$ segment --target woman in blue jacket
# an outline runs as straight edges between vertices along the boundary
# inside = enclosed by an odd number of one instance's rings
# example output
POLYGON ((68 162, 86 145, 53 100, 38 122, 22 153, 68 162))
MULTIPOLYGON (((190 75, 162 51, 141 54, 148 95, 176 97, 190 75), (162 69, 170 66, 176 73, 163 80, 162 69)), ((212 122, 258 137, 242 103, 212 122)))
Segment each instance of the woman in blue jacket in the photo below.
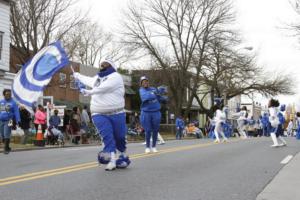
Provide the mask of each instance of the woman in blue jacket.
POLYGON ((157 150, 156 147, 156 143, 160 125, 161 117, 161 113, 160 111, 161 107, 160 102, 162 102, 166 101, 166 97, 162 96, 161 92, 156 88, 152 87, 149 87, 149 81, 147 77, 143 76, 140 78, 140 82, 141 88, 140 86, 139 92, 141 100, 141 114, 140 119, 142 126, 143 127, 145 131, 146 141, 146 146, 145 153, 150 153, 151 151, 156 154, 157 150), (152 145, 150 149, 150 142, 152 136, 152 145))
POLYGON ((13 124, 13 119, 18 125, 20 121, 20 116, 19 109, 16 103, 12 98, 10 89, 5 89, 3 92, 4 99, 0 100, 0 132, 4 145, 4 154, 8 154, 11 150, 9 146, 10 142, 11 132, 13 124))

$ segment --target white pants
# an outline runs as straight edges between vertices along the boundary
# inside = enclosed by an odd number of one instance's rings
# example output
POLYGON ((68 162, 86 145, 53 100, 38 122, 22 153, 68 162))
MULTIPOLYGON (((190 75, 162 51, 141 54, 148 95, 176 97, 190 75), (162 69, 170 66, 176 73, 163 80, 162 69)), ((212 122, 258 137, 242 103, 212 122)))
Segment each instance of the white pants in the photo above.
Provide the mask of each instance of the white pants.
POLYGON ((218 123, 217 121, 215 127, 214 132, 216 139, 216 141, 220 142, 218 141, 220 141, 218 133, 220 133, 223 139, 223 140, 227 140, 226 136, 225 135, 223 130, 222 123, 220 120, 218 123))

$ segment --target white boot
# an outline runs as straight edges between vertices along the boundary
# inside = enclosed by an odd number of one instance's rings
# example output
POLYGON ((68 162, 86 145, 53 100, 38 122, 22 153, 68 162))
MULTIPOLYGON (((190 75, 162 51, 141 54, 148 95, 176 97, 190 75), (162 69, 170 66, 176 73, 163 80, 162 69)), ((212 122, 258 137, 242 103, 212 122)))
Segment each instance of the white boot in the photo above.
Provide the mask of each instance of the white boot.
POLYGON ((146 154, 150 153, 150 148, 146 148, 145 151, 146 154))
POLYGON ((159 143, 157 144, 165 144, 165 142, 161 135, 159 134, 161 133, 158 133, 158 137, 159 143))
POLYGON ((223 139, 222 142, 227 142, 228 140, 228 139, 225 135, 223 131, 220 132, 220 133, 223 139))
POLYGON ((244 139, 247 139, 248 138, 246 133, 243 129, 241 132, 241 137, 242 135, 244 139))
POLYGON ((153 153, 157 153, 159 151, 155 148, 156 147, 152 148, 151 149, 153 153))
POLYGON ((240 138, 245 139, 247 139, 247 135, 244 129, 244 126, 241 127, 240 128, 239 126, 238 131, 240 135, 240 138))
POLYGON ((279 145, 281 146, 287 146, 287 144, 285 140, 284 140, 282 136, 277 137, 281 140, 282 144, 279 145))
POLYGON ((214 142, 216 143, 220 143, 220 141, 218 133, 215 131, 214 130, 214 134, 216 138, 214 142))
POLYGON ((277 140, 276 135, 275 133, 271 133, 270 135, 273 142, 273 146, 272 144, 271 147, 278 147, 279 145, 277 140))
POLYGON ((111 171, 115 169, 116 169, 116 156, 114 152, 111 152, 111 159, 109 163, 107 165, 105 169, 107 171, 111 171))

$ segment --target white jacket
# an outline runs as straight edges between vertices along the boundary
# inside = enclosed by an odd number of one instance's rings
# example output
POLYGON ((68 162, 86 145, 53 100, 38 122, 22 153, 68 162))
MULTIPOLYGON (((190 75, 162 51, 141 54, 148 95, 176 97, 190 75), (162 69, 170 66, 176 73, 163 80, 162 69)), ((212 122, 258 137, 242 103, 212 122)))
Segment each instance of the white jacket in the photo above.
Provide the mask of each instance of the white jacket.
POLYGON ((215 119, 216 123, 221 122, 225 122, 226 118, 226 116, 224 112, 223 112, 219 109, 217 109, 216 112, 215 119))
POLYGON ((87 86, 93 88, 90 90, 84 90, 85 94, 91 95, 91 102, 90 109, 92 114, 104 114, 113 112, 118 111, 122 111, 125 105, 125 101, 124 97, 125 93, 124 83, 122 78, 120 74, 115 71, 107 76, 103 77, 96 76, 92 77, 85 76, 78 73, 74 73, 74 77, 82 83, 87 86))
POLYGON ((278 108, 274 107, 270 107, 269 110, 269 115, 270 113, 269 118, 269 120, 271 124, 272 127, 276 128, 279 124, 279 120, 277 115, 278 113, 278 108))

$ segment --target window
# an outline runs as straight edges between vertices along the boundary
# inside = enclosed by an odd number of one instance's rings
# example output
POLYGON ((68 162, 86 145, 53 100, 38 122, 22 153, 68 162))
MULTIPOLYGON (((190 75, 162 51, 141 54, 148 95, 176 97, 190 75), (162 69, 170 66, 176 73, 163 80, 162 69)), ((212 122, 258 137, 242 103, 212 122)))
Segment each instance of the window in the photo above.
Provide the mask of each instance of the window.
POLYGON ((4 34, 5 33, 0 31, 0 60, 2 60, 3 44, 4 34))
POLYGON ((70 88, 73 89, 77 89, 75 82, 74 76, 72 75, 70 75, 70 88))
POLYGON ((66 74, 64 73, 59 73, 59 87, 67 88, 66 87, 66 74))

